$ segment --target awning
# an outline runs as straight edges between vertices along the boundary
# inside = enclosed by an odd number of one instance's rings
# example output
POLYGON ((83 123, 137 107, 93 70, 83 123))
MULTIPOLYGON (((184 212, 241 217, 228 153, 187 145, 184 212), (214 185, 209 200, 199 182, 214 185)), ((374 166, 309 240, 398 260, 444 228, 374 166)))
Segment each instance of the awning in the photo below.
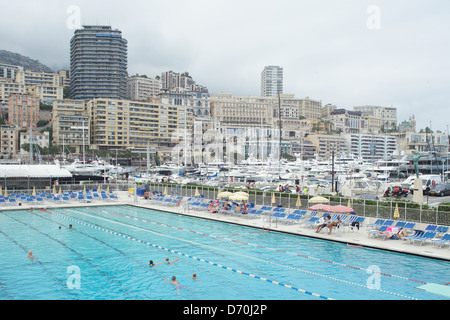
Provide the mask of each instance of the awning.
POLYGON ((9 178, 53 178, 72 177, 72 174, 66 169, 62 169, 56 165, 0 165, 0 178, 8 179, 9 178))

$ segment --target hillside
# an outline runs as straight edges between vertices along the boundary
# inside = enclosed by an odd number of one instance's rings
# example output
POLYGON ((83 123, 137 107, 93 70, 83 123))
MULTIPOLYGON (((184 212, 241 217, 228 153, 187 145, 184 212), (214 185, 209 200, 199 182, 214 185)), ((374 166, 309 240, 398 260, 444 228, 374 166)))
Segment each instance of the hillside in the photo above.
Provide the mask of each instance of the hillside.
POLYGON ((52 69, 36 60, 30 58, 19 54, 4 50, 0 50, 0 63, 12 65, 23 66, 27 70, 38 72, 54 72, 52 69))

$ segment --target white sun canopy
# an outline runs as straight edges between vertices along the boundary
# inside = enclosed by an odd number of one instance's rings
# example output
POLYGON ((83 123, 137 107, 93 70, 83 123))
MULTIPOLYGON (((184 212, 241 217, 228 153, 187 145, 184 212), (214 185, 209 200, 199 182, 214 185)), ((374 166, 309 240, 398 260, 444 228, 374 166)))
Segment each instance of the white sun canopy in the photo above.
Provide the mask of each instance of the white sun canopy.
POLYGON ((13 178, 53 178, 72 177, 72 175, 67 169, 62 169, 56 165, 0 165, 0 178, 6 178, 4 179, 13 178))

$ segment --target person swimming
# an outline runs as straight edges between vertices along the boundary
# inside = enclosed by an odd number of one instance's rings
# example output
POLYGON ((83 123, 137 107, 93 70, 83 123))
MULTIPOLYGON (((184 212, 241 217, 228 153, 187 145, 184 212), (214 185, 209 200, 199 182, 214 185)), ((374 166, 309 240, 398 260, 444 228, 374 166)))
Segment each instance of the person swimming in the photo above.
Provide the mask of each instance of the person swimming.
POLYGON ((151 267, 155 266, 155 263, 154 265, 153 260, 150 260, 149 263, 149 267, 151 267))
POLYGON ((35 262, 33 261, 38 261, 35 255, 32 254, 32 251, 28 251, 28 255, 26 256, 30 261, 35 262))
MULTIPOLYGON (((177 289, 177 294, 181 293, 180 292, 180 288, 187 288, 186 286, 182 285, 179 284, 178 280, 176 280, 176 276, 172 276, 171 281, 169 283, 175 286, 176 291, 177 289)), ((167 284, 166 278, 164 278, 164 280, 167 284)))

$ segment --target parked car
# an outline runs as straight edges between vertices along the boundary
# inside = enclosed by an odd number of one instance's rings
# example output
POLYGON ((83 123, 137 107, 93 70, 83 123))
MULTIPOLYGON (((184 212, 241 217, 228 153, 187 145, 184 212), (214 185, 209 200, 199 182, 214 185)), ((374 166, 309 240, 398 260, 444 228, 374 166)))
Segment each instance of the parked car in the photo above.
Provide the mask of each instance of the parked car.
POLYGON ((367 194, 363 194, 365 195, 361 195, 360 198, 361 199, 376 201, 380 200, 379 199, 377 195, 367 194))
POLYGON ((450 195, 450 184, 439 184, 429 190, 429 195, 435 196, 433 195, 440 196, 450 195))

